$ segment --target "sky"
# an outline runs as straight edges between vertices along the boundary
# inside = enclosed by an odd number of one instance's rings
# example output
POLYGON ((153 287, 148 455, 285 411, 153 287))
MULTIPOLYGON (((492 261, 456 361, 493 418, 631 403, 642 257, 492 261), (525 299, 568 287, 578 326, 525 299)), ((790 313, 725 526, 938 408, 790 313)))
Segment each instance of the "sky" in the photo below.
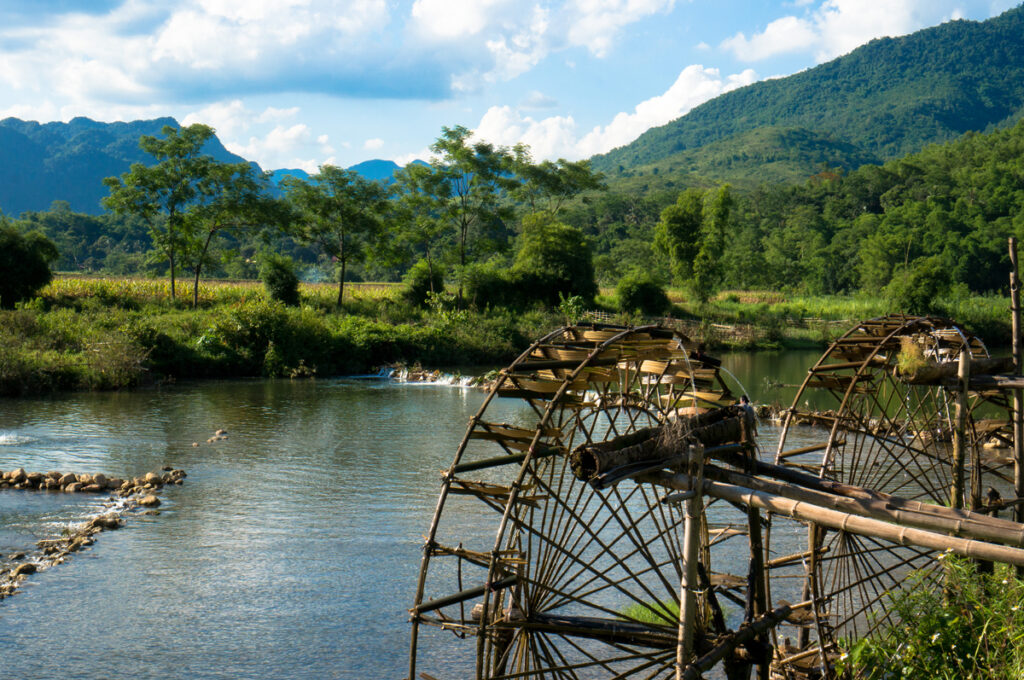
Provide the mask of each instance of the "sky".
POLYGON ((535 159, 583 159, 629 143, 649 128, 664 124, 719 94, 764 79, 788 75, 824 63, 878 37, 902 35, 955 19, 984 20, 1017 5, 1020 0, 17 0, 0 0, 0 115, 44 122, 86 116, 103 122, 173 116, 183 124, 201 122, 213 126, 226 148, 268 169, 299 168, 312 172, 325 163, 346 167, 368 159, 425 160, 442 127, 466 126, 482 139, 501 145, 528 144, 535 159))

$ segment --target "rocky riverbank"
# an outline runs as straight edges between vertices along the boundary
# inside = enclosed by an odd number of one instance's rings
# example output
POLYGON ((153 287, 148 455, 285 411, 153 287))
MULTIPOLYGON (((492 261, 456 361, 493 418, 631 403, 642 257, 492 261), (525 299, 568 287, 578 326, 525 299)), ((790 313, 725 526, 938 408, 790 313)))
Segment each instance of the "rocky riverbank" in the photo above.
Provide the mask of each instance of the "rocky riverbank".
POLYGON ((108 477, 100 472, 96 474, 52 471, 46 473, 27 472, 22 468, 0 472, 0 489, 22 490, 49 493, 110 493, 103 512, 63 532, 61 536, 37 541, 33 549, 0 556, 0 600, 15 594, 28 576, 64 562, 74 553, 92 545, 97 534, 106 530, 116 530, 125 524, 125 516, 133 512, 159 513, 154 509, 161 505, 159 495, 166 485, 181 485, 187 475, 185 471, 169 467, 134 478, 108 477))

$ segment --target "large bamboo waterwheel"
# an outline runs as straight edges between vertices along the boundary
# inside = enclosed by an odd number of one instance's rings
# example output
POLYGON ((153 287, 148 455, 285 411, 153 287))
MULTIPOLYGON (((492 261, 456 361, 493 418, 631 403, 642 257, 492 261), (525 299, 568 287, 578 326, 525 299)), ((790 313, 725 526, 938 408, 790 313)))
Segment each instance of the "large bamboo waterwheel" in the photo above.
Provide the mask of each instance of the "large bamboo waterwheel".
MULTIPOLYGON (((697 352, 686 337, 658 327, 569 326, 543 337, 503 371, 469 426, 442 481, 440 496, 424 549, 412 617, 410 678, 675 678, 683 523, 680 505, 659 502, 668 492, 665 488, 628 479, 600 490, 573 475, 568 453, 579 447, 662 424, 668 418, 734 403, 739 391, 723 379, 716 361, 697 352), (519 421, 511 424, 492 421, 501 397, 521 400, 519 421), (472 518, 481 518, 491 531, 471 530, 472 518)), ((738 554, 738 571, 746 575, 749 547, 743 543, 745 514, 721 502, 718 512, 711 510, 704 551, 719 543, 738 554)), ((702 577, 708 589, 743 605, 747 579, 715 572, 707 555, 702 577)), ((724 627, 722 617, 705 602, 700 625, 705 631, 724 627)))
MULTIPOLYGON (((1006 424, 1005 414, 986 405, 1006 408, 1002 394, 962 391, 954 386, 961 350, 976 364, 993 365, 983 341, 950 321, 938 318, 891 315, 860 322, 834 342, 810 370, 786 415, 775 462, 819 477, 922 503, 950 506, 954 478, 958 476, 953 441, 960 422, 965 426, 961 443, 963 484, 958 507, 978 507, 983 490, 991 484, 997 487, 1008 483, 1007 468, 982 460, 981 443, 1006 424), (806 427, 821 428, 823 444, 815 446, 794 445, 795 435, 806 427), (958 422, 958 405, 964 413, 958 422)), ((887 593, 901 587, 909 573, 916 570, 935 581, 942 574, 935 551, 808 523, 808 579, 803 595, 813 600, 814 626, 794 632, 796 651, 826 660, 836 654, 839 640, 861 638, 880 626, 893 623, 886 608, 887 593)), ((781 532, 785 523, 776 518, 772 530, 781 532)), ((914 512, 913 503, 898 506, 914 512)))

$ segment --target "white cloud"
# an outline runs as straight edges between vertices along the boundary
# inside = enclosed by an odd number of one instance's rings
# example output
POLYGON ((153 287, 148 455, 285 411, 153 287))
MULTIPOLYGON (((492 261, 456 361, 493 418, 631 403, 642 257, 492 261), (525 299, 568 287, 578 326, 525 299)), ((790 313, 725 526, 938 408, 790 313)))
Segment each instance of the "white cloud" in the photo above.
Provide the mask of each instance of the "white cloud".
POLYGON ((417 29, 427 37, 440 40, 449 40, 476 35, 485 30, 494 18, 494 12, 509 4, 509 0, 415 0, 411 10, 411 16, 417 29))
POLYGON ((664 93, 641 102, 630 112, 618 113, 608 125, 596 127, 581 135, 575 120, 570 116, 554 116, 537 120, 508 106, 493 106, 485 113, 475 131, 477 137, 498 144, 509 146, 522 142, 530 146, 535 159, 552 159, 560 157, 576 159, 589 157, 631 142, 648 129, 667 123, 683 115, 696 106, 725 92, 755 82, 756 74, 750 69, 723 78, 718 70, 697 65, 691 65, 683 70, 670 88, 664 93))
POLYGON ((384 145, 384 140, 379 138, 372 138, 364 141, 363 146, 363 150, 376 150, 382 148, 384 145))
MULTIPOLYGON (((960 17, 964 14, 956 4, 957 0, 889 0, 884 3, 859 0, 824 0, 815 8, 807 8, 802 16, 788 15, 772 21, 764 30, 749 37, 741 32, 723 41, 720 46, 744 61, 757 61, 790 52, 811 51, 819 63, 847 53, 873 38, 904 35, 937 22, 960 17)), ((797 5, 812 5, 814 2, 801 2, 797 5)))
POLYGON ((656 13, 671 11, 675 0, 573 0, 568 3, 567 12, 570 18, 568 36, 569 44, 586 47, 595 56, 602 57, 606 55, 619 31, 627 25, 656 13))
POLYGON ((519 107, 523 109, 540 109, 553 108, 558 105, 558 101, 538 90, 533 90, 520 102, 519 107))

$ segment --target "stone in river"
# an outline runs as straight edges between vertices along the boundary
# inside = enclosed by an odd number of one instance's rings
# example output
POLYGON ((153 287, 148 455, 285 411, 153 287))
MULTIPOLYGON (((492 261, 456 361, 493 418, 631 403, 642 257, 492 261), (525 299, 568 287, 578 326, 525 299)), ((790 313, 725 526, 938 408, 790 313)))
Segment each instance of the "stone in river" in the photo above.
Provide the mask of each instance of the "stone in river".
POLYGON ((67 473, 59 478, 59 482, 61 486, 65 486, 74 483, 78 481, 77 476, 73 473, 67 473))
POLYGON ((13 575, 16 576, 35 573, 37 570, 37 565, 34 563, 25 563, 20 565, 14 570, 13 575))
POLYGON ((161 503, 159 499, 155 494, 149 494, 144 496, 138 500, 138 504, 145 507, 158 507, 161 503))

